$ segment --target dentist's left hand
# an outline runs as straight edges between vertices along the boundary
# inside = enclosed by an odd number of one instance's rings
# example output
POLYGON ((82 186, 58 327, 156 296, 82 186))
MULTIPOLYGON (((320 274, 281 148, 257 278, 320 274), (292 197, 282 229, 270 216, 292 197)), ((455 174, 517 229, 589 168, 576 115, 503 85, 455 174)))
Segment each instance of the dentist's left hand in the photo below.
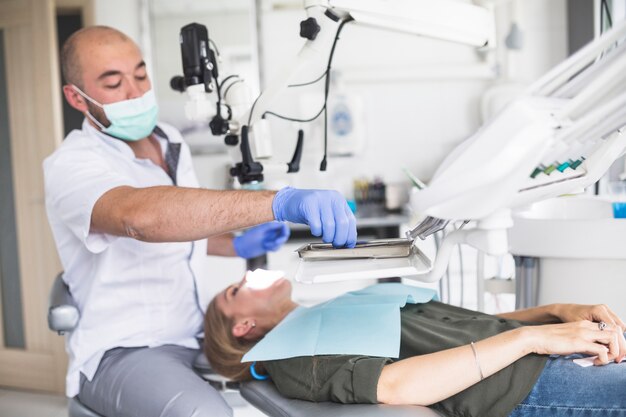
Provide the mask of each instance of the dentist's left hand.
POLYGON ((286 242, 290 234, 290 228, 284 223, 275 221, 266 223, 250 228, 241 235, 233 238, 233 245, 237 256, 247 259, 254 258, 263 255, 269 251, 276 251, 286 242))

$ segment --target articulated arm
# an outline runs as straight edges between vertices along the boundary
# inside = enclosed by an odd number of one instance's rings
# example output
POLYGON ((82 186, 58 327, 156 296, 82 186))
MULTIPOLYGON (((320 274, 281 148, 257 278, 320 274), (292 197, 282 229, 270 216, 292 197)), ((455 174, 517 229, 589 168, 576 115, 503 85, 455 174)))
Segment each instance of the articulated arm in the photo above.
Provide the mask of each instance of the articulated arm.
POLYGON ((598 59, 602 51, 615 44, 615 40, 626 36, 626 21, 587 46, 533 84, 525 94, 513 102, 469 139, 458 146, 439 167, 428 187, 420 191, 414 200, 415 209, 420 213, 446 220, 482 219, 501 209, 509 209, 583 188, 595 182, 624 151, 624 136, 620 131, 626 124, 626 42, 621 43, 598 59))
POLYGON ((451 0, 306 0, 304 4, 308 19, 313 19, 319 26, 319 31, 315 37, 307 40, 294 61, 278 74, 262 93, 250 110, 239 121, 240 125, 254 125, 270 107, 274 100, 293 79, 298 72, 313 63, 325 62, 329 54, 328 46, 342 20, 349 20, 354 24, 358 24, 470 45, 476 47, 493 47, 495 40, 495 29, 493 13, 483 7, 451 0))
POLYGON ((451 232, 443 242, 431 273, 413 278, 428 282, 437 281, 445 272, 452 248, 457 244, 467 243, 488 254, 497 255, 506 253, 508 246, 506 231, 512 224, 503 223, 498 227, 484 227, 485 220, 491 220, 512 209, 551 197, 574 192, 595 183, 626 150, 626 134, 622 131, 626 125, 626 42, 617 43, 626 36, 626 21, 585 47, 534 83, 523 96, 513 102, 469 139, 458 146, 441 165, 428 186, 414 195, 411 202, 418 212, 429 216, 410 233, 411 237, 423 237, 438 224, 444 225, 451 220, 478 220, 474 229, 451 232))

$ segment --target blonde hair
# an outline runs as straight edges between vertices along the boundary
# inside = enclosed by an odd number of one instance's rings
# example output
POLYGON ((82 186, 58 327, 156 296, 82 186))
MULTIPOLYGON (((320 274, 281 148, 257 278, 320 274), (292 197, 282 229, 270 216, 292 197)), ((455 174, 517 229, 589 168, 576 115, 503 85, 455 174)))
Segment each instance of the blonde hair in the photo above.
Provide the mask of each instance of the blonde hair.
MULTIPOLYGON (((251 341, 240 338, 236 338, 232 333, 233 320, 225 315, 219 308, 216 301, 218 297, 214 297, 208 306, 205 317, 204 324, 205 341, 204 342, 204 352, 210 364, 215 371, 220 374, 235 381, 246 381, 254 379, 250 372, 250 363, 241 363, 242 356, 249 351, 256 343, 256 341, 251 341)), ((263 369, 258 363, 255 367, 256 372, 263 369)))

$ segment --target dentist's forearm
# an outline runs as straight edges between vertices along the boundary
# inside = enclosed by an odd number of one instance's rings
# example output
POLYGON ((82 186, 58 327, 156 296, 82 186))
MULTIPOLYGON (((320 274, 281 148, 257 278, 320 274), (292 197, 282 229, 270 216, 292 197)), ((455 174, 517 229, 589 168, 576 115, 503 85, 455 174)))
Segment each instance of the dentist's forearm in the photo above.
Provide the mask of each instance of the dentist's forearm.
POLYGON ((197 240, 273 220, 272 203, 275 191, 224 191, 166 186, 159 186, 144 188, 121 186, 108 191, 97 201, 92 211, 91 230, 121 236, 125 236, 148 242, 169 242, 197 240))
POLYGON ((214 256, 219 256, 232 257, 237 256, 233 243, 233 239, 234 237, 232 233, 227 233, 219 235, 212 236, 207 239, 207 255, 214 256))
MULTIPOLYGON (((475 384, 480 381, 480 373, 476 359, 470 345, 465 345, 459 347, 438 352, 409 358, 384 366, 378 382, 378 401, 382 403, 395 404, 430 405, 450 397, 475 384)), ((516 329, 476 342, 475 346, 483 376, 486 378, 502 369, 531 352, 527 338, 523 337, 524 329, 516 329)))

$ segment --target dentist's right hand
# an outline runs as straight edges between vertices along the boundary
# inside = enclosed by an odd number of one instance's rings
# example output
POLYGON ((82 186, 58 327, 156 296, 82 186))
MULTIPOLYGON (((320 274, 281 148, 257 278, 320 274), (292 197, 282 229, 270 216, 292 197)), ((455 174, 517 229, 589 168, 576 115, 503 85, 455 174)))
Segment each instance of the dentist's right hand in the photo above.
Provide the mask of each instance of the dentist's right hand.
POLYGON ((334 247, 354 247, 356 243, 356 220, 345 199, 339 192, 328 190, 314 190, 296 189, 286 186, 275 195, 272 204, 272 208, 275 219, 279 221, 287 221, 309 225, 313 236, 322 236, 323 242, 332 243, 334 247))

